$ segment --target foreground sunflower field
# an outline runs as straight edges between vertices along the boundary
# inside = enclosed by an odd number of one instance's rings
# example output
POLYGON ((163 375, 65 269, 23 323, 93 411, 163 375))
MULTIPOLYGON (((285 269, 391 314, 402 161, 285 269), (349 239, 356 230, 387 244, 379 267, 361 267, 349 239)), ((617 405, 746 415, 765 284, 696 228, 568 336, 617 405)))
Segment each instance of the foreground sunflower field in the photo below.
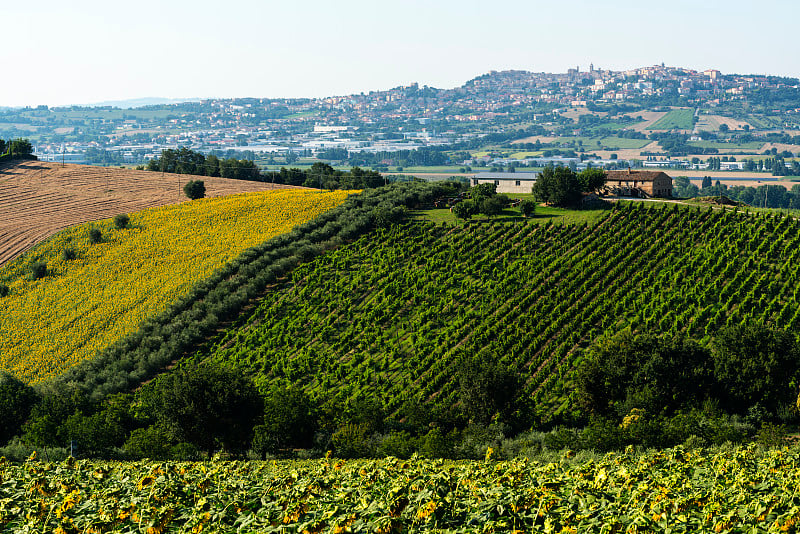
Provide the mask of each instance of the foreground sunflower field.
POLYGON ((607 455, 601 459, 577 462, 568 451, 559 462, 545 463, 523 460, 493 462, 488 451, 486 462, 456 462, 417 459, 276 461, 272 462, 137 463, 104 463, 70 459, 60 464, 44 463, 32 459, 23 464, 0 462, 0 530, 20 532, 166 533, 171 532, 448 532, 692 532, 796 532, 800 517, 800 449, 764 450, 751 446, 712 451, 672 449, 635 455, 632 451, 607 455))
POLYGON ((26 382, 37 383, 59 374, 79 362, 92 357, 101 349, 136 329, 143 320, 154 315, 245 250, 286 232, 343 202, 350 191, 323 192, 314 190, 293 189, 198 200, 131 214, 127 228, 117 228, 112 220, 90 223, 65 230, 20 258, 0 268, 0 280, 11 292, 0 300, 0 369, 7 370, 26 382), (38 278, 32 275, 36 263, 46 265, 46 275, 38 278), (90 233, 93 228, 101 231, 101 242, 92 243, 90 233))

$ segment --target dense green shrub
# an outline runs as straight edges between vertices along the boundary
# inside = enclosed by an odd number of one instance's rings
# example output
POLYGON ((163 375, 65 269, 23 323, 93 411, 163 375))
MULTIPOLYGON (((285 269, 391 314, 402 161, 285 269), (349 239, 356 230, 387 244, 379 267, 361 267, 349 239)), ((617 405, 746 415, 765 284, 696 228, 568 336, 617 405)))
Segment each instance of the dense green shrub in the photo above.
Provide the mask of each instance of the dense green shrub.
POLYGON ((204 181, 200 180, 190 180, 183 188, 184 194, 190 199, 192 200, 204 198, 206 191, 204 181))
POLYGON ((114 217, 114 221, 115 227, 119 229, 123 229, 127 227, 129 223, 130 219, 127 214, 119 214, 114 217))
POLYGON ((33 280, 37 280, 46 277, 48 273, 47 262, 38 261, 34 262, 30 265, 30 278, 33 280))
POLYGON ((101 243, 102 241, 102 232, 97 228, 92 228, 89 232, 89 239, 90 243, 95 244, 101 243))

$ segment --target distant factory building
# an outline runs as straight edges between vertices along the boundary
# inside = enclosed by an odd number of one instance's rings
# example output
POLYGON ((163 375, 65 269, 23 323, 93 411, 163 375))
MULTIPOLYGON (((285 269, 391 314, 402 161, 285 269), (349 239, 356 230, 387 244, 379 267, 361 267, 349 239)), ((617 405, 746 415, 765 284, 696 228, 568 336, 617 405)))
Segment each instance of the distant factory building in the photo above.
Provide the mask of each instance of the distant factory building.
POLYGON ((673 186, 671 177, 662 171, 633 171, 629 169, 623 170, 606 171, 606 183, 605 188, 607 193, 623 196, 668 198, 672 196, 673 186))

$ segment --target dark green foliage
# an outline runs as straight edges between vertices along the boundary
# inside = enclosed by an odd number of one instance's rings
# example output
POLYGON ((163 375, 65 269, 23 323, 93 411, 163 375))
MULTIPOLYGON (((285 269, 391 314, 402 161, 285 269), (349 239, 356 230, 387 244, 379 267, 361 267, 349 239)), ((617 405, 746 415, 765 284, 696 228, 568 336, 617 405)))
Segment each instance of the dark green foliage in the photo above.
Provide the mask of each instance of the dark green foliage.
POLYGON ((200 180, 191 180, 185 184, 183 188, 184 193, 189 199, 194 200, 204 198, 205 194, 205 186, 204 181, 200 180))
POLYGON ((144 428, 138 428, 132 431, 122 447, 129 458, 138 459, 147 458, 153 460, 173 460, 190 461, 199 460, 201 456, 198 451, 197 447, 190 443, 182 442, 175 443, 172 433, 166 428, 158 424, 154 424, 144 428))
POLYGON ((37 280, 46 277, 48 273, 47 262, 38 261, 34 262, 30 265, 30 278, 33 280, 37 280))
POLYGON ((596 192, 604 186, 606 182, 606 174, 602 169, 594 168, 588 168, 577 174, 578 181, 580 184, 582 191, 587 193, 596 192))
POLYGON ((34 406, 27 421, 23 425, 22 429, 23 433, 22 438, 23 442, 38 447, 68 447, 70 439, 76 439, 65 431, 64 422, 71 416, 77 413, 94 413, 94 407, 86 395, 78 390, 44 395, 39 403, 34 406))
POLYGON ((800 347, 794 334, 784 330, 777 330, 757 324, 749 324, 745 326, 738 325, 723 329, 715 338, 713 345, 713 363, 716 376, 722 390, 720 394, 723 405, 733 413, 744 413, 752 406, 758 404, 774 415, 782 406, 793 405, 797 398, 800 368, 800 347))
POLYGON ((578 386, 588 410, 604 416, 613 415, 622 416, 634 409, 642 409, 651 414, 669 414, 680 408, 701 404, 712 392, 712 373, 708 351, 693 341, 677 337, 657 337, 649 334, 635 335, 627 331, 593 347, 579 373, 578 386))
POLYGON ((282 450, 297 448, 310 448, 313 444, 314 435, 317 429, 316 407, 304 391, 298 388, 284 388, 276 387, 271 390, 264 400, 264 409, 263 424, 256 427, 252 449, 259 454, 276 454, 282 450))
POLYGON ((496 185, 493 183, 483 183, 470 188, 469 192, 471 197, 476 204, 480 204, 484 200, 496 196, 496 185))
POLYGON ((3 283, 0 283, 0 298, 4 297, 10 294, 10 290, 9 286, 3 283))
POLYGON ((20 434, 21 426, 28 418, 32 409, 39 399, 33 388, 17 379, 6 371, 0 371, 0 445, 6 442, 14 436, 20 434))
POLYGON ((464 412, 468 419, 474 422, 486 424, 498 416, 501 420, 507 420, 515 408, 514 404, 520 384, 520 380, 515 370, 499 364, 495 355, 483 354, 460 363, 458 375, 459 391, 459 398, 464 412))
POLYGON ((500 194, 492 197, 486 198, 480 201, 479 209, 481 213, 491 217, 499 214, 503 211, 504 207, 503 201, 500 197, 500 194))
POLYGON ((68 247, 62 250, 62 259, 66 261, 70 261, 76 259, 77 257, 77 253, 74 248, 68 247))
POLYGON ((521 202, 519 206, 520 210, 525 217, 529 217, 535 214, 536 207, 536 203, 534 201, 526 199, 521 202))
POLYGON ((91 228, 89 232, 89 239, 90 243, 95 244, 101 243, 102 241, 102 233, 99 229, 95 228, 91 228))
POLYGON ((183 369, 161 376, 142 394, 142 401, 148 412, 159 423, 171 432, 176 441, 190 442, 211 455, 218 446, 230 452, 241 452, 248 448, 252 440, 252 429, 263 414, 263 403, 252 381, 236 370, 208 364, 192 368, 183 369))
POLYGON ((532 192, 537 201, 560 207, 574 207, 578 205, 581 199, 582 185, 574 171, 566 167, 556 167, 548 166, 541 173, 533 185, 532 192))
POLYGON ((114 223, 115 227, 119 229, 123 229, 127 227, 129 223, 130 219, 128 215, 124 214, 119 214, 114 217, 114 223))
POLYGON ((465 200, 458 203, 452 207, 452 211, 454 215, 459 218, 464 220, 468 220, 474 215, 479 214, 479 209, 475 202, 471 200, 465 200))
POLYGON ((124 443, 132 424, 132 419, 128 411, 126 399, 113 399, 96 407, 96 411, 92 413, 86 413, 79 409, 64 420, 59 426, 57 434, 61 436, 66 447, 71 443, 75 445, 75 455, 80 456, 102 456, 109 457, 113 448, 124 443))
POLYGON ((9 145, 8 149, 8 153, 14 156, 28 156, 32 154, 33 150, 32 145, 28 139, 18 138, 12 140, 9 145))

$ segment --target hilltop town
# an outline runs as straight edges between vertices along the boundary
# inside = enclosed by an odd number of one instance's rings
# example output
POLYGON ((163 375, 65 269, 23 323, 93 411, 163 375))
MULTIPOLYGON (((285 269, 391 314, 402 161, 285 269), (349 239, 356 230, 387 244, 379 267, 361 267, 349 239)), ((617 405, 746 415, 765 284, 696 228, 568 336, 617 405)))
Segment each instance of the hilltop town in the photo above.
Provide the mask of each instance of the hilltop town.
MULTIPOLYGON (((444 165, 507 165, 523 158, 519 165, 530 165, 533 157, 579 157, 582 152, 602 160, 625 160, 625 165, 640 165, 639 161, 668 161, 660 166, 671 167, 674 155, 683 157, 678 167, 723 169, 707 159, 709 155, 762 155, 766 143, 791 146, 766 146, 767 156, 793 157, 800 149, 800 91, 797 79, 772 76, 725 74, 713 69, 702 71, 660 65, 621 71, 575 67, 562 74, 518 70, 489 72, 450 90, 412 84, 381 91, 313 99, 217 99, 125 109, 113 107, 22 108, 0 110, 0 137, 25 137, 34 141, 40 159, 106 165, 143 164, 164 149, 182 146, 206 153, 233 154, 258 161, 262 166, 303 164, 316 159, 369 166, 382 171, 392 167, 444 165), (490 150, 513 140, 531 153, 516 156, 490 150)), ((724 167, 736 170, 760 170, 741 163, 724 167)))

